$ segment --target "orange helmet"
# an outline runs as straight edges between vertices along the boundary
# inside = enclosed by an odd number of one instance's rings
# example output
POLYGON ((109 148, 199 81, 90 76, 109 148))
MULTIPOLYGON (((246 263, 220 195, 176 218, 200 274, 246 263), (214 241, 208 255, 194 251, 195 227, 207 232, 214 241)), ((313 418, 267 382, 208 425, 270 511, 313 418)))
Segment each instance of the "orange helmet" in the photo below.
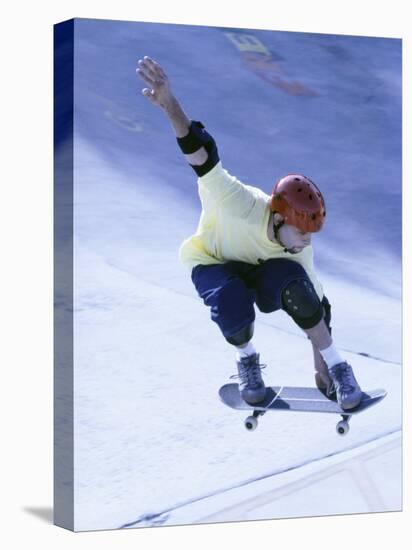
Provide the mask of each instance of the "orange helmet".
POLYGON ((273 188, 270 206, 272 212, 279 212, 284 218, 285 223, 294 226, 304 232, 316 232, 321 230, 325 220, 326 214, 324 199, 318 188, 310 179, 303 175, 299 174, 289 174, 278 181, 273 188))

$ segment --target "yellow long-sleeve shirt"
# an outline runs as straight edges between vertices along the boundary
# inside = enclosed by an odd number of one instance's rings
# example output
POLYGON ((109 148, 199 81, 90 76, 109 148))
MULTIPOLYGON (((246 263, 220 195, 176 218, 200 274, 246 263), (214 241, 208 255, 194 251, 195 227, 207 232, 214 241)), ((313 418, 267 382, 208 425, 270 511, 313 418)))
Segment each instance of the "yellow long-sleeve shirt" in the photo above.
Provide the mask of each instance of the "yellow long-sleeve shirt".
POLYGON ((301 264, 309 276, 320 299, 323 297, 323 289, 315 273, 313 263, 313 250, 311 245, 306 247, 298 255, 285 252, 283 247, 268 238, 267 231, 270 213, 270 197, 260 189, 244 184, 222 167, 221 160, 217 165, 205 175, 198 178, 198 188, 202 207, 202 211, 196 233, 184 241, 179 250, 179 257, 183 264, 190 269, 199 264, 206 265, 224 263, 231 260, 257 265, 259 261, 275 258, 286 258, 301 264))

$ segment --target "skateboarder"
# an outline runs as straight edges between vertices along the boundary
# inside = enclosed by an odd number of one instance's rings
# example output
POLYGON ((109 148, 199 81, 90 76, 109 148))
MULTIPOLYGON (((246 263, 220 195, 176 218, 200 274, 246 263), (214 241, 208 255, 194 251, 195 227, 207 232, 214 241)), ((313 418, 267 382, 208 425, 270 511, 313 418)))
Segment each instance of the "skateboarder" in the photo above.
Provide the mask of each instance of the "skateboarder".
POLYGON ((256 404, 263 400, 266 391, 261 372, 260 356, 253 343, 255 314, 254 305, 266 314, 283 308, 307 335, 313 346, 316 385, 330 395, 335 391, 338 403, 345 409, 352 409, 360 403, 362 393, 349 364, 342 358, 331 337, 331 308, 313 268, 312 234, 322 229, 326 215, 323 196, 313 181, 302 174, 290 174, 280 179, 274 186, 271 197, 259 189, 242 183, 223 168, 215 141, 200 121, 189 120, 171 89, 169 80, 163 68, 155 61, 147 56, 138 61, 137 73, 147 85, 141 92, 152 104, 162 108, 168 117, 175 132, 178 146, 197 175, 202 212, 196 233, 184 241, 179 252, 181 261, 190 269, 192 281, 199 295, 210 309, 212 320, 216 323, 227 342, 236 348, 236 360, 242 398, 250 404, 256 404))

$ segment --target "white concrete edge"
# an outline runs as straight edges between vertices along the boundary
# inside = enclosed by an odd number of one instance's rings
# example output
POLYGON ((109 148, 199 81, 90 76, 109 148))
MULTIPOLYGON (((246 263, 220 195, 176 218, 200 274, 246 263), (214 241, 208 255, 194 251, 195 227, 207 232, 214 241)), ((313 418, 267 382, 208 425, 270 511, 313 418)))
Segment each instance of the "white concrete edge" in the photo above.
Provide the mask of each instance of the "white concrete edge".
POLYGON ((206 523, 232 521, 236 518, 246 517, 247 513, 254 508, 258 508, 275 500, 323 480, 349 468, 353 473, 366 499, 376 508, 385 509, 382 498, 366 470, 363 466, 369 458, 386 453, 401 446, 402 436, 400 429, 363 445, 314 461, 297 468, 253 481, 244 486, 232 489, 187 505, 170 512, 166 524, 173 525, 193 523, 206 523))

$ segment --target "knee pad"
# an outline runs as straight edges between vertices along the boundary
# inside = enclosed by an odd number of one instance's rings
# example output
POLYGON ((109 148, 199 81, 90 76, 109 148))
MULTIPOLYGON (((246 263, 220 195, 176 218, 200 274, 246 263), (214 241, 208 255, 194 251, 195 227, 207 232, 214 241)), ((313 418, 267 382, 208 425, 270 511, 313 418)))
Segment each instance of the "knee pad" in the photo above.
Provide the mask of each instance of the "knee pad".
POLYGON ((181 138, 176 138, 180 148, 184 154, 191 154, 197 151, 203 146, 206 150, 208 154, 208 158, 204 164, 200 165, 190 165, 199 177, 203 176, 213 168, 220 161, 215 139, 204 129, 204 125, 199 121, 192 120, 190 125, 188 134, 181 138))
POLYGON ((226 340, 231 344, 235 346, 240 346, 245 344, 251 340, 253 336, 254 329, 254 325, 253 323, 242 329, 230 337, 226 337, 226 340))
POLYGON ((302 329, 306 329, 311 328, 317 324, 323 317, 323 306, 311 282, 306 279, 297 279, 288 284, 282 292, 282 307, 302 329))

